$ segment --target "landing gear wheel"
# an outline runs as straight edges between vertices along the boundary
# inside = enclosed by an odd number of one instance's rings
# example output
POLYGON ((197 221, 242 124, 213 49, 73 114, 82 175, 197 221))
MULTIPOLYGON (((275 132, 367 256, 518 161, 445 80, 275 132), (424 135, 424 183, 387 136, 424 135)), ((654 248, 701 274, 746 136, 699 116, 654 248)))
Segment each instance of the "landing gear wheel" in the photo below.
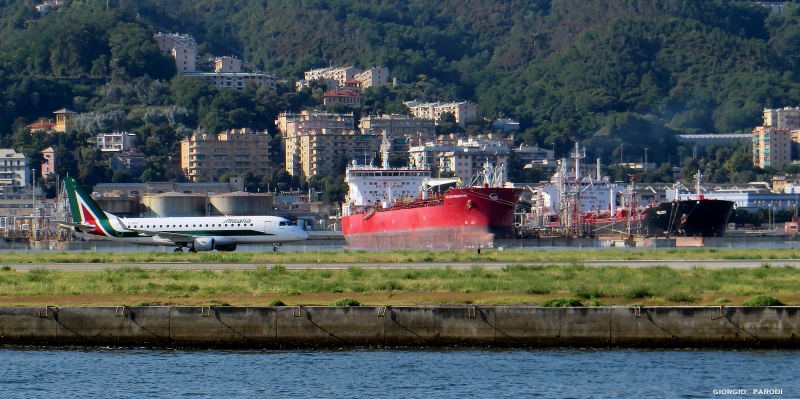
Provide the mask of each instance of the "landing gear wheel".
POLYGON ((177 247, 173 252, 183 252, 183 249, 181 247, 177 247))

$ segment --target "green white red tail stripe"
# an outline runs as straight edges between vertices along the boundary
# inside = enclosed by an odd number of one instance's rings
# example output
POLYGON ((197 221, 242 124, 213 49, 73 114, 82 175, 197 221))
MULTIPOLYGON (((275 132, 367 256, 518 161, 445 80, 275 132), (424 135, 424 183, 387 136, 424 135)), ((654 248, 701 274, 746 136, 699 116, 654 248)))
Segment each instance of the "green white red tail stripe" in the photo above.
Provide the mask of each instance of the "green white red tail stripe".
POLYGON ((75 179, 71 177, 66 177, 65 181, 73 222, 78 224, 91 225, 96 227, 89 234, 104 236, 116 236, 117 232, 112 226, 107 216, 99 206, 75 179))

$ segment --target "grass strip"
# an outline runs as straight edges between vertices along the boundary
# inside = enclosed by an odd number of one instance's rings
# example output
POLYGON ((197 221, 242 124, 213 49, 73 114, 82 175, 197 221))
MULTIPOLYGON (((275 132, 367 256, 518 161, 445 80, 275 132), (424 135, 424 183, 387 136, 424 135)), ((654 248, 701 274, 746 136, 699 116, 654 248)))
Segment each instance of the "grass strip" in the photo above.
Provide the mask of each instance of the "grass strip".
MULTIPOLYGON (((133 297, 142 294, 163 299, 178 298, 195 298, 201 300, 222 294, 256 297, 274 297, 289 298, 305 294, 324 293, 341 294, 356 293, 362 295, 404 293, 493 293, 505 295, 519 294, 549 297, 571 297, 580 300, 596 300, 603 299, 602 303, 653 301, 665 304, 710 304, 720 297, 768 295, 781 299, 783 303, 796 304, 794 299, 800 291, 800 270, 793 267, 774 267, 766 264, 757 268, 705 269, 676 270, 663 266, 641 268, 565 266, 535 266, 509 265, 502 269, 491 270, 478 266, 467 269, 440 268, 432 269, 365 269, 354 267, 344 270, 288 270, 281 266, 251 270, 147 270, 136 267, 110 268, 103 271, 65 271, 38 269, 28 272, 0 271, 0 297, 47 297, 77 295, 117 295, 133 297)), ((515 302, 531 301, 523 297, 515 302)))
POLYGON ((264 252, 213 252, 191 253, 159 252, 104 253, 88 252, 45 252, 37 253, 3 252, 3 264, 26 263, 158 263, 179 262, 202 263, 300 263, 319 262, 352 263, 370 262, 389 263, 433 262, 441 263, 482 262, 501 262, 505 263, 526 262, 572 262, 577 263, 590 260, 755 260, 800 259, 800 249, 787 248, 781 249, 758 249, 676 248, 671 249, 638 249, 620 250, 616 249, 590 250, 503 250, 484 250, 479 254, 475 251, 452 251, 396 250, 378 252, 360 251, 264 252))

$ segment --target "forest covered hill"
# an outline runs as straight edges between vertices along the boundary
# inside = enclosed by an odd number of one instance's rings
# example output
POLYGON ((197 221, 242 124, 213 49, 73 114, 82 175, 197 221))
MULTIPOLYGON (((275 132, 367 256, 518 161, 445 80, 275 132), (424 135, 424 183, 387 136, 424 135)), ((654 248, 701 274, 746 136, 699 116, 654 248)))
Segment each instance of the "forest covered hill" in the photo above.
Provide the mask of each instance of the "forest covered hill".
MULTIPOLYGON (((614 0, 123 0, 99 0, 73 0, 56 11, 40 17, 32 0, 0 0, 0 91, 3 97, 0 132, 4 144, 29 150, 54 143, 64 152, 83 147, 86 137, 29 139, 18 133, 21 127, 62 107, 96 115, 111 126, 136 132, 157 178, 179 178, 157 168, 160 158, 177 155, 174 141, 201 125, 209 129, 247 126, 272 129, 271 119, 281 111, 319 106, 319 89, 294 94, 291 83, 309 69, 331 65, 387 66, 402 85, 367 90, 361 113, 397 112, 408 99, 476 102, 481 118, 511 117, 522 122, 517 140, 554 148, 560 157, 579 139, 606 164, 626 153, 638 158, 650 147, 650 159, 660 164, 690 155, 673 139, 676 133, 745 133, 761 123, 762 108, 800 105, 800 10, 789 3, 779 15, 752 1, 614 0), (158 32, 179 32, 195 36, 203 54, 236 56, 286 80, 277 94, 259 89, 230 94, 175 76, 174 63, 158 51, 151 34, 158 32), (168 107, 175 107, 181 118, 167 118, 168 107)), ((697 167, 723 170, 710 174, 712 181, 749 180, 765 172, 748 166, 746 148, 729 148, 693 162, 697 167)), ((103 174, 83 170, 85 178, 103 174)))

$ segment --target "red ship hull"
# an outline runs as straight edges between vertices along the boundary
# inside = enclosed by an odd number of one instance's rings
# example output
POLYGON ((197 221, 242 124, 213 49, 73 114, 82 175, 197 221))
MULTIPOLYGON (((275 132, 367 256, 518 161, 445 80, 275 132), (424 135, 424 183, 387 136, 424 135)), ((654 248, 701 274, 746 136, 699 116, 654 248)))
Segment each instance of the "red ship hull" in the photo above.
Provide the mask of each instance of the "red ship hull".
POLYGON ((342 217, 342 231, 350 249, 450 249, 493 248, 495 239, 509 239, 515 237, 513 222, 515 209, 522 190, 514 188, 499 188, 486 187, 450 189, 443 195, 427 200, 418 200, 408 203, 398 203, 388 210, 370 208, 360 213, 342 217))

